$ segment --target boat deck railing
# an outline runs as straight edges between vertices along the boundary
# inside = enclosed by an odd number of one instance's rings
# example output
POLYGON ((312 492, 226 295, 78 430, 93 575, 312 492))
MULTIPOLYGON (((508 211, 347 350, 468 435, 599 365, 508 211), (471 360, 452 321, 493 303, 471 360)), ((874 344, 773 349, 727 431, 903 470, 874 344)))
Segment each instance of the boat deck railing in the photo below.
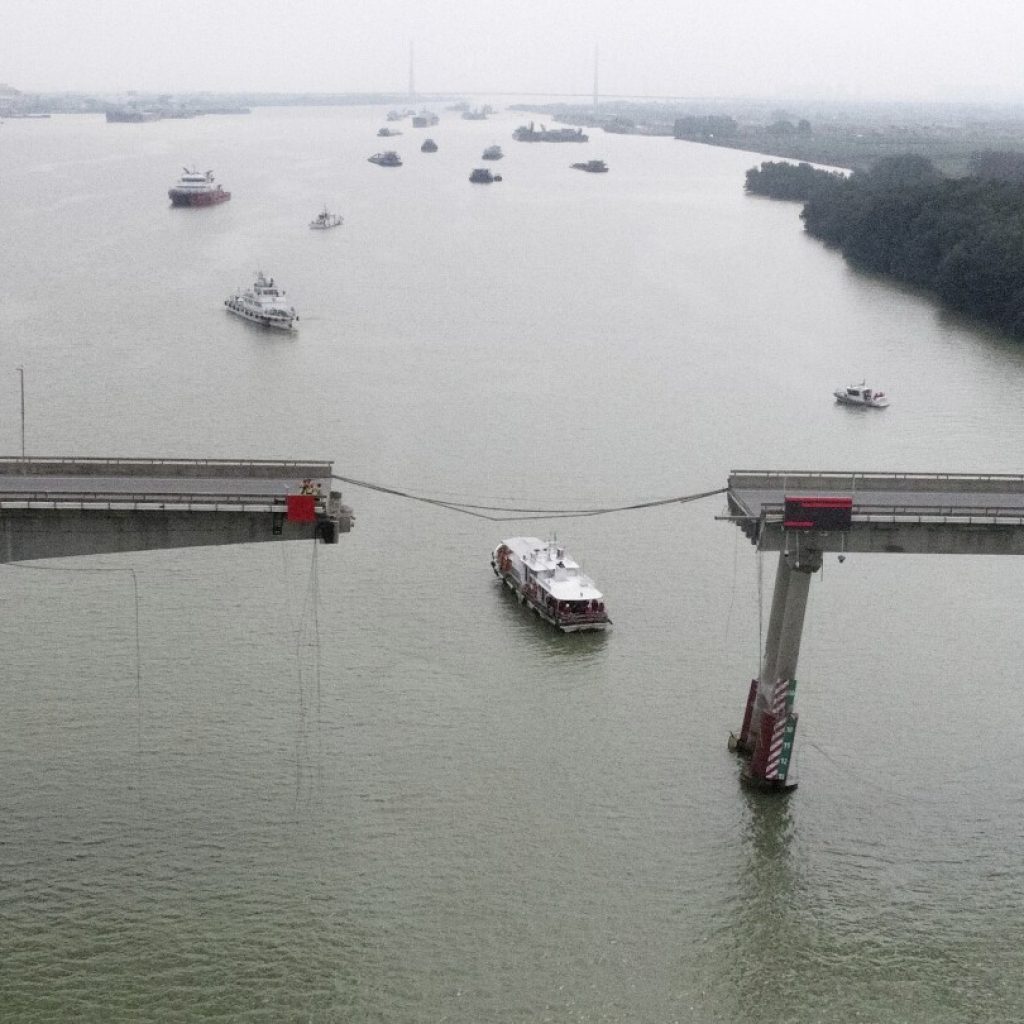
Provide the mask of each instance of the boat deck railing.
POLYGON ((582 623, 605 622, 610 621, 605 611, 588 611, 579 613, 563 612, 558 612, 556 616, 559 623, 577 624, 582 623))

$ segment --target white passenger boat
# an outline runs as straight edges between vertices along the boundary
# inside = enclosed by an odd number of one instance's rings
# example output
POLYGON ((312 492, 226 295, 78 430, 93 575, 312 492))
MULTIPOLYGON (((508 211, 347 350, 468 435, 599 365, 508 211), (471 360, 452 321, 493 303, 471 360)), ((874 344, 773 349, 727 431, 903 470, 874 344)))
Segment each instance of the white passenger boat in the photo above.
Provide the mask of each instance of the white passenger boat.
POLYGON ((215 182, 212 171, 202 172, 185 167, 183 174, 177 183, 169 189, 168 194, 173 206, 182 207, 199 207, 213 205, 230 200, 231 193, 215 182))
POLYGON ((606 629, 612 624, 605 610, 603 595, 575 561, 554 541, 545 542, 533 537, 512 537, 503 541, 492 553, 491 564, 496 576, 543 619, 565 632, 606 629))
POLYGON ((877 408, 888 407, 889 401, 884 392, 874 390, 870 388, 863 381, 859 384, 834 390, 834 395, 837 401, 843 404, 877 408))
POLYGON ((267 279, 260 270, 253 285, 247 289, 239 289, 224 302, 225 308, 230 312, 245 319, 273 328, 291 331, 299 318, 294 308, 287 304, 286 293, 276 286, 273 278, 267 279))

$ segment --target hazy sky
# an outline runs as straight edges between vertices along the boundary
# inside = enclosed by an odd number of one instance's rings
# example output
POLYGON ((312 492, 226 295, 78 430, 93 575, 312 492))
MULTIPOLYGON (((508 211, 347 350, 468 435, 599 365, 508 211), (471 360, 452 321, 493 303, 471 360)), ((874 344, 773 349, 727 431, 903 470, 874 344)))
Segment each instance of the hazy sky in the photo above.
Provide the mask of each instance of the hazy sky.
POLYGON ((306 91, 329 92, 402 91, 407 87, 409 45, 414 42, 417 91, 588 92, 592 89, 594 46, 600 46, 601 93, 629 95, 811 97, 862 99, 1024 101, 1024 0, 632 0, 443 0, 13 0, 0 0, 0 81, 25 91, 306 91))

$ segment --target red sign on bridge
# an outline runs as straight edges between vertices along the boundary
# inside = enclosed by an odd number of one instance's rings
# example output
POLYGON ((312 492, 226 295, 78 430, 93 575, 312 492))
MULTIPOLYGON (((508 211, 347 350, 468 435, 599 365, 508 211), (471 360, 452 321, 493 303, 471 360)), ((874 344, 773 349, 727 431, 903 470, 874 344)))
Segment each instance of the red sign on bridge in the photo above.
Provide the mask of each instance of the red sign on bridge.
POLYGON ((799 497, 785 496, 785 502, 783 527, 788 530, 850 530, 852 526, 852 497, 799 497))

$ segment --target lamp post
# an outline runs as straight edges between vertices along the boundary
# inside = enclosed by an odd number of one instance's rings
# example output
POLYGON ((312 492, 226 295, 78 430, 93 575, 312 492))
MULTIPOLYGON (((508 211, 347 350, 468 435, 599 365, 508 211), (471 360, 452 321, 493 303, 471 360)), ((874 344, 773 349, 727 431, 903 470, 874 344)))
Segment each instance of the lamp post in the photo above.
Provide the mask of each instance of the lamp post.
POLYGON ((20 378, 20 409, 21 431, 21 456, 23 460, 26 456, 25 433, 25 403, 24 380, 24 369, 21 365, 16 368, 20 378))

